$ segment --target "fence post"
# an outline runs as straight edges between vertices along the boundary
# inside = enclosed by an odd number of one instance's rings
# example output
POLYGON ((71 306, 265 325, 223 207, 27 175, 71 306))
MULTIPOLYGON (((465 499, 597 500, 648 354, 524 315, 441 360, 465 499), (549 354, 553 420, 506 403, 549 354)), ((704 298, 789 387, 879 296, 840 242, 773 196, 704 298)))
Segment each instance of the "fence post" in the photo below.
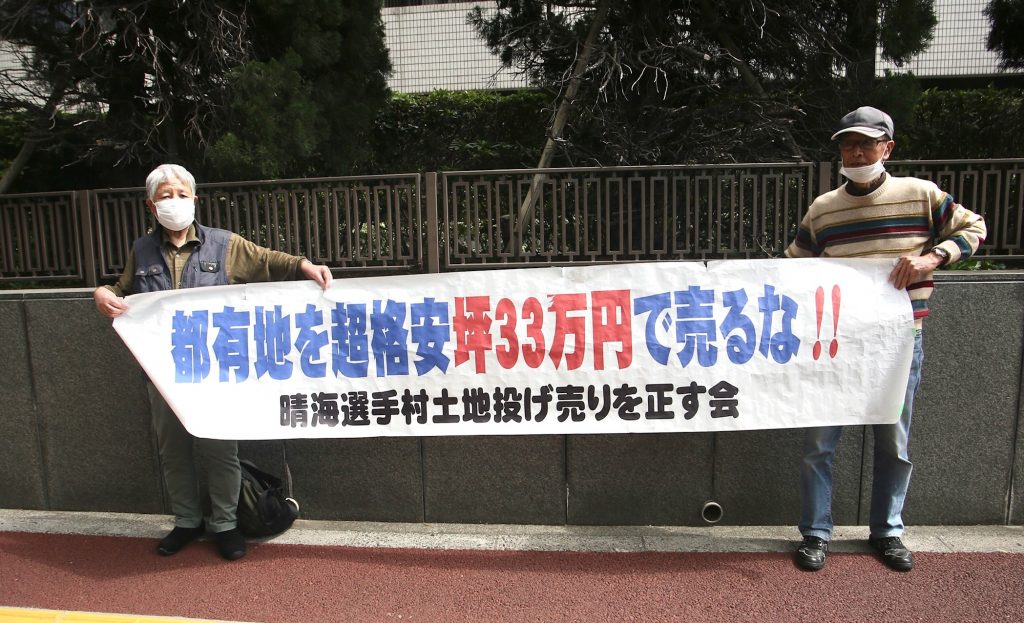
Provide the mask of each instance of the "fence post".
POLYGON ((85 190, 75 191, 75 201, 79 216, 78 234, 80 238, 83 257, 83 275, 86 285, 93 288, 98 286, 98 280, 96 264, 95 242, 93 231, 91 213, 92 195, 91 191, 85 190))
POLYGON ((440 272, 439 237, 438 201, 437 200, 438 195, 437 172, 427 172, 425 176, 426 186, 425 192, 426 196, 426 233, 427 251, 426 266, 428 273, 435 274, 440 272))
POLYGON ((832 168, 833 166, 831 162, 817 162, 818 180, 818 185, 817 192, 809 198, 813 201, 814 198, 832 190, 832 168))

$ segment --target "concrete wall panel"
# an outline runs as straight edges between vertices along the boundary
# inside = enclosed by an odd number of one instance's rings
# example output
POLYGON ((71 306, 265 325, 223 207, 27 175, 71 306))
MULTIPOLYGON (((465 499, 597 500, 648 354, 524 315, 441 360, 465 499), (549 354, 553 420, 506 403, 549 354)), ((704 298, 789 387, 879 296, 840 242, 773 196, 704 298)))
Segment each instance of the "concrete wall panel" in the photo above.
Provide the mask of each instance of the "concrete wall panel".
POLYGON ((700 515, 701 508, 711 495, 712 433, 686 433, 681 434, 639 434, 575 435, 568 438, 567 470, 568 478, 568 523, 588 525, 703 525, 700 515))
POLYGON ((91 299, 59 300, 26 300, 26 317, 37 400, 37 412, 44 437, 45 459, 50 480, 50 504, 53 509, 89 511, 161 512, 163 508, 157 458, 153 450, 150 416, 143 374, 131 354, 110 326, 110 321, 98 315, 91 299))
MULTIPOLYGON (((790 525, 796 527, 799 522, 801 505, 800 484, 800 471, 804 433, 802 429, 749 431, 716 434, 715 475, 715 497, 723 509, 722 523, 732 525, 790 525)), ((845 431, 837 449, 834 467, 833 516, 837 525, 856 523, 860 498, 861 461, 863 441, 863 429, 855 427, 845 431)))
POLYGON ((0 359, 0 438, 0 475, 0 508, 45 509, 47 505, 46 487, 48 483, 38 425, 24 316, 24 302, 19 300, 0 301, 0 334, 3 338, 3 355, 0 359))
MULTIPOLYGON (((423 522, 422 476, 420 444, 417 438, 372 438, 368 439, 287 440, 287 456, 292 476, 294 497, 299 501, 302 518, 340 520, 423 522)), ((280 442, 263 441, 240 444, 240 457, 249 459, 284 478, 280 442)))
POLYGON ((565 524, 565 439, 561 436, 531 435, 523 436, 438 437, 423 438, 424 462, 424 492, 426 504, 426 522, 539 524, 565 524))
MULTIPOLYGON (((1021 354, 1024 342, 1024 285, 970 280, 970 275, 939 283, 930 303, 931 315, 924 323, 925 357, 922 383, 917 397, 911 432, 911 458, 915 465, 904 514, 905 524, 1001 524, 1007 520, 1007 503, 1020 415, 1021 354)), ((868 521, 872 459, 870 450, 865 457, 861 522, 868 521)))
MULTIPOLYGON (((1008 523, 1012 525, 1024 525, 1024 446, 1024 399, 1019 403, 1016 433, 1015 455, 1010 500, 1010 515, 1008 523)), ((1024 375, 1022 375, 1021 386, 1024 387, 1024 375)), ((1022 353, 1022 362, 1024 362, 1024 353, 1022 353)))

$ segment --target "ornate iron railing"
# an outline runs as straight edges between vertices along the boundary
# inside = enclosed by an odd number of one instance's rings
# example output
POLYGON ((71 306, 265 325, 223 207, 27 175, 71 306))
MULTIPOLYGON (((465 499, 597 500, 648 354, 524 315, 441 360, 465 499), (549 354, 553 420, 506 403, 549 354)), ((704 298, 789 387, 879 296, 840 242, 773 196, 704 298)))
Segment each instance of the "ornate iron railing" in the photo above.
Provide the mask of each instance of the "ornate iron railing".
POLYGON ((83 194, 74 192, 38 193, 0 196, 0 282, 21 283, 42 280, 60 280, 72 283, 83 280, 88 282, 90 277, 86 268, 87 253, 83 251, 83 241, 91 238, 90 232, 82 225, 84 217, 88 216, 87 208, 82 205, 83 194))
MULTIPOLYGON (((838 184, 838 166, 833 163, 759 164, 480 171, 200 184, 197 218, 204 224, 229 229, 263 246, 307 257, 342 274, 412 273, 518 266, 778 256, 784 249, 812 198, 838 184)), ((0 283, 18 287, 40 284, 91 286, 114 280, 122 271, 132 241, 153 225, 140 188, 0 195, 0 283)), ((932 179, 968 207, 986 216, 990 235, 979 256, 1024 260, 1024 159, 889 162, 891 173, 932 179)))
POLYGON ((698 166, 642 167, 456 172, 441 175, 447 267, 491 267, 495 265, 621 262, 770 256, 780 254, 814 195, 815 165, 807 163, 698 166))

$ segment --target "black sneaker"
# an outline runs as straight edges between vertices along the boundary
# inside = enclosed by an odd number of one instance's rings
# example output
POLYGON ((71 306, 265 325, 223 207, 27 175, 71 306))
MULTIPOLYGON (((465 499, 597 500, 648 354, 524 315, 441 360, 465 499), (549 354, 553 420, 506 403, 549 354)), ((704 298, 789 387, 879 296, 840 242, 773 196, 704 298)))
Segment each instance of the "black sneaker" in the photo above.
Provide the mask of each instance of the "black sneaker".
POLYGON ((244 537, 236 527, 226 531, 215 533, 214 537, 216 541, 220 555, 227 560, 236 560, 242 558, 246 553, 246 543, 244 537))
POLYGON ((897 571, 910 571, 913 567, 913 559, 912 554, 904 545, 899 537, 893 537, 873 538, 869 538, 870 546, 876 550, 884 564, 890 568, 897 571))
POLYGON ((828 546, 828 542, 823 539, 812 536, 806 536, 797 550, 795 557, 796 564, 803 569, 811 571, 816 571, 822 569, 825 565, 828 546))
POLYGON ((200 522, 200 525, 194 528, 176 527, 160 541, 157 549, 160 555, 167 556, 175 554, 191 542, 204 534, 205 530, 204 524, 200 522))

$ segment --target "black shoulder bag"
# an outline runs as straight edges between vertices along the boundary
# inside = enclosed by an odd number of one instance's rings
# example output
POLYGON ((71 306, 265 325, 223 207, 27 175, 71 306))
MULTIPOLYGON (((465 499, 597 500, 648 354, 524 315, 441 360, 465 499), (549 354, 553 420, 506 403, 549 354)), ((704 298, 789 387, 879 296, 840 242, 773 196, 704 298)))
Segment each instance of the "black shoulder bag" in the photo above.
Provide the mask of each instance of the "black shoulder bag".
MULTIPOLYGON (((237 511, 238 528, 245 537, 260 538, 278 535, 289 529, 299 514, 299 504, 285 493, 283 480, 261 470, 248 460, 240 460, 241 472, 241 483, 237 511)), ((284 469, 288 470, 286 458, 284 469)))

